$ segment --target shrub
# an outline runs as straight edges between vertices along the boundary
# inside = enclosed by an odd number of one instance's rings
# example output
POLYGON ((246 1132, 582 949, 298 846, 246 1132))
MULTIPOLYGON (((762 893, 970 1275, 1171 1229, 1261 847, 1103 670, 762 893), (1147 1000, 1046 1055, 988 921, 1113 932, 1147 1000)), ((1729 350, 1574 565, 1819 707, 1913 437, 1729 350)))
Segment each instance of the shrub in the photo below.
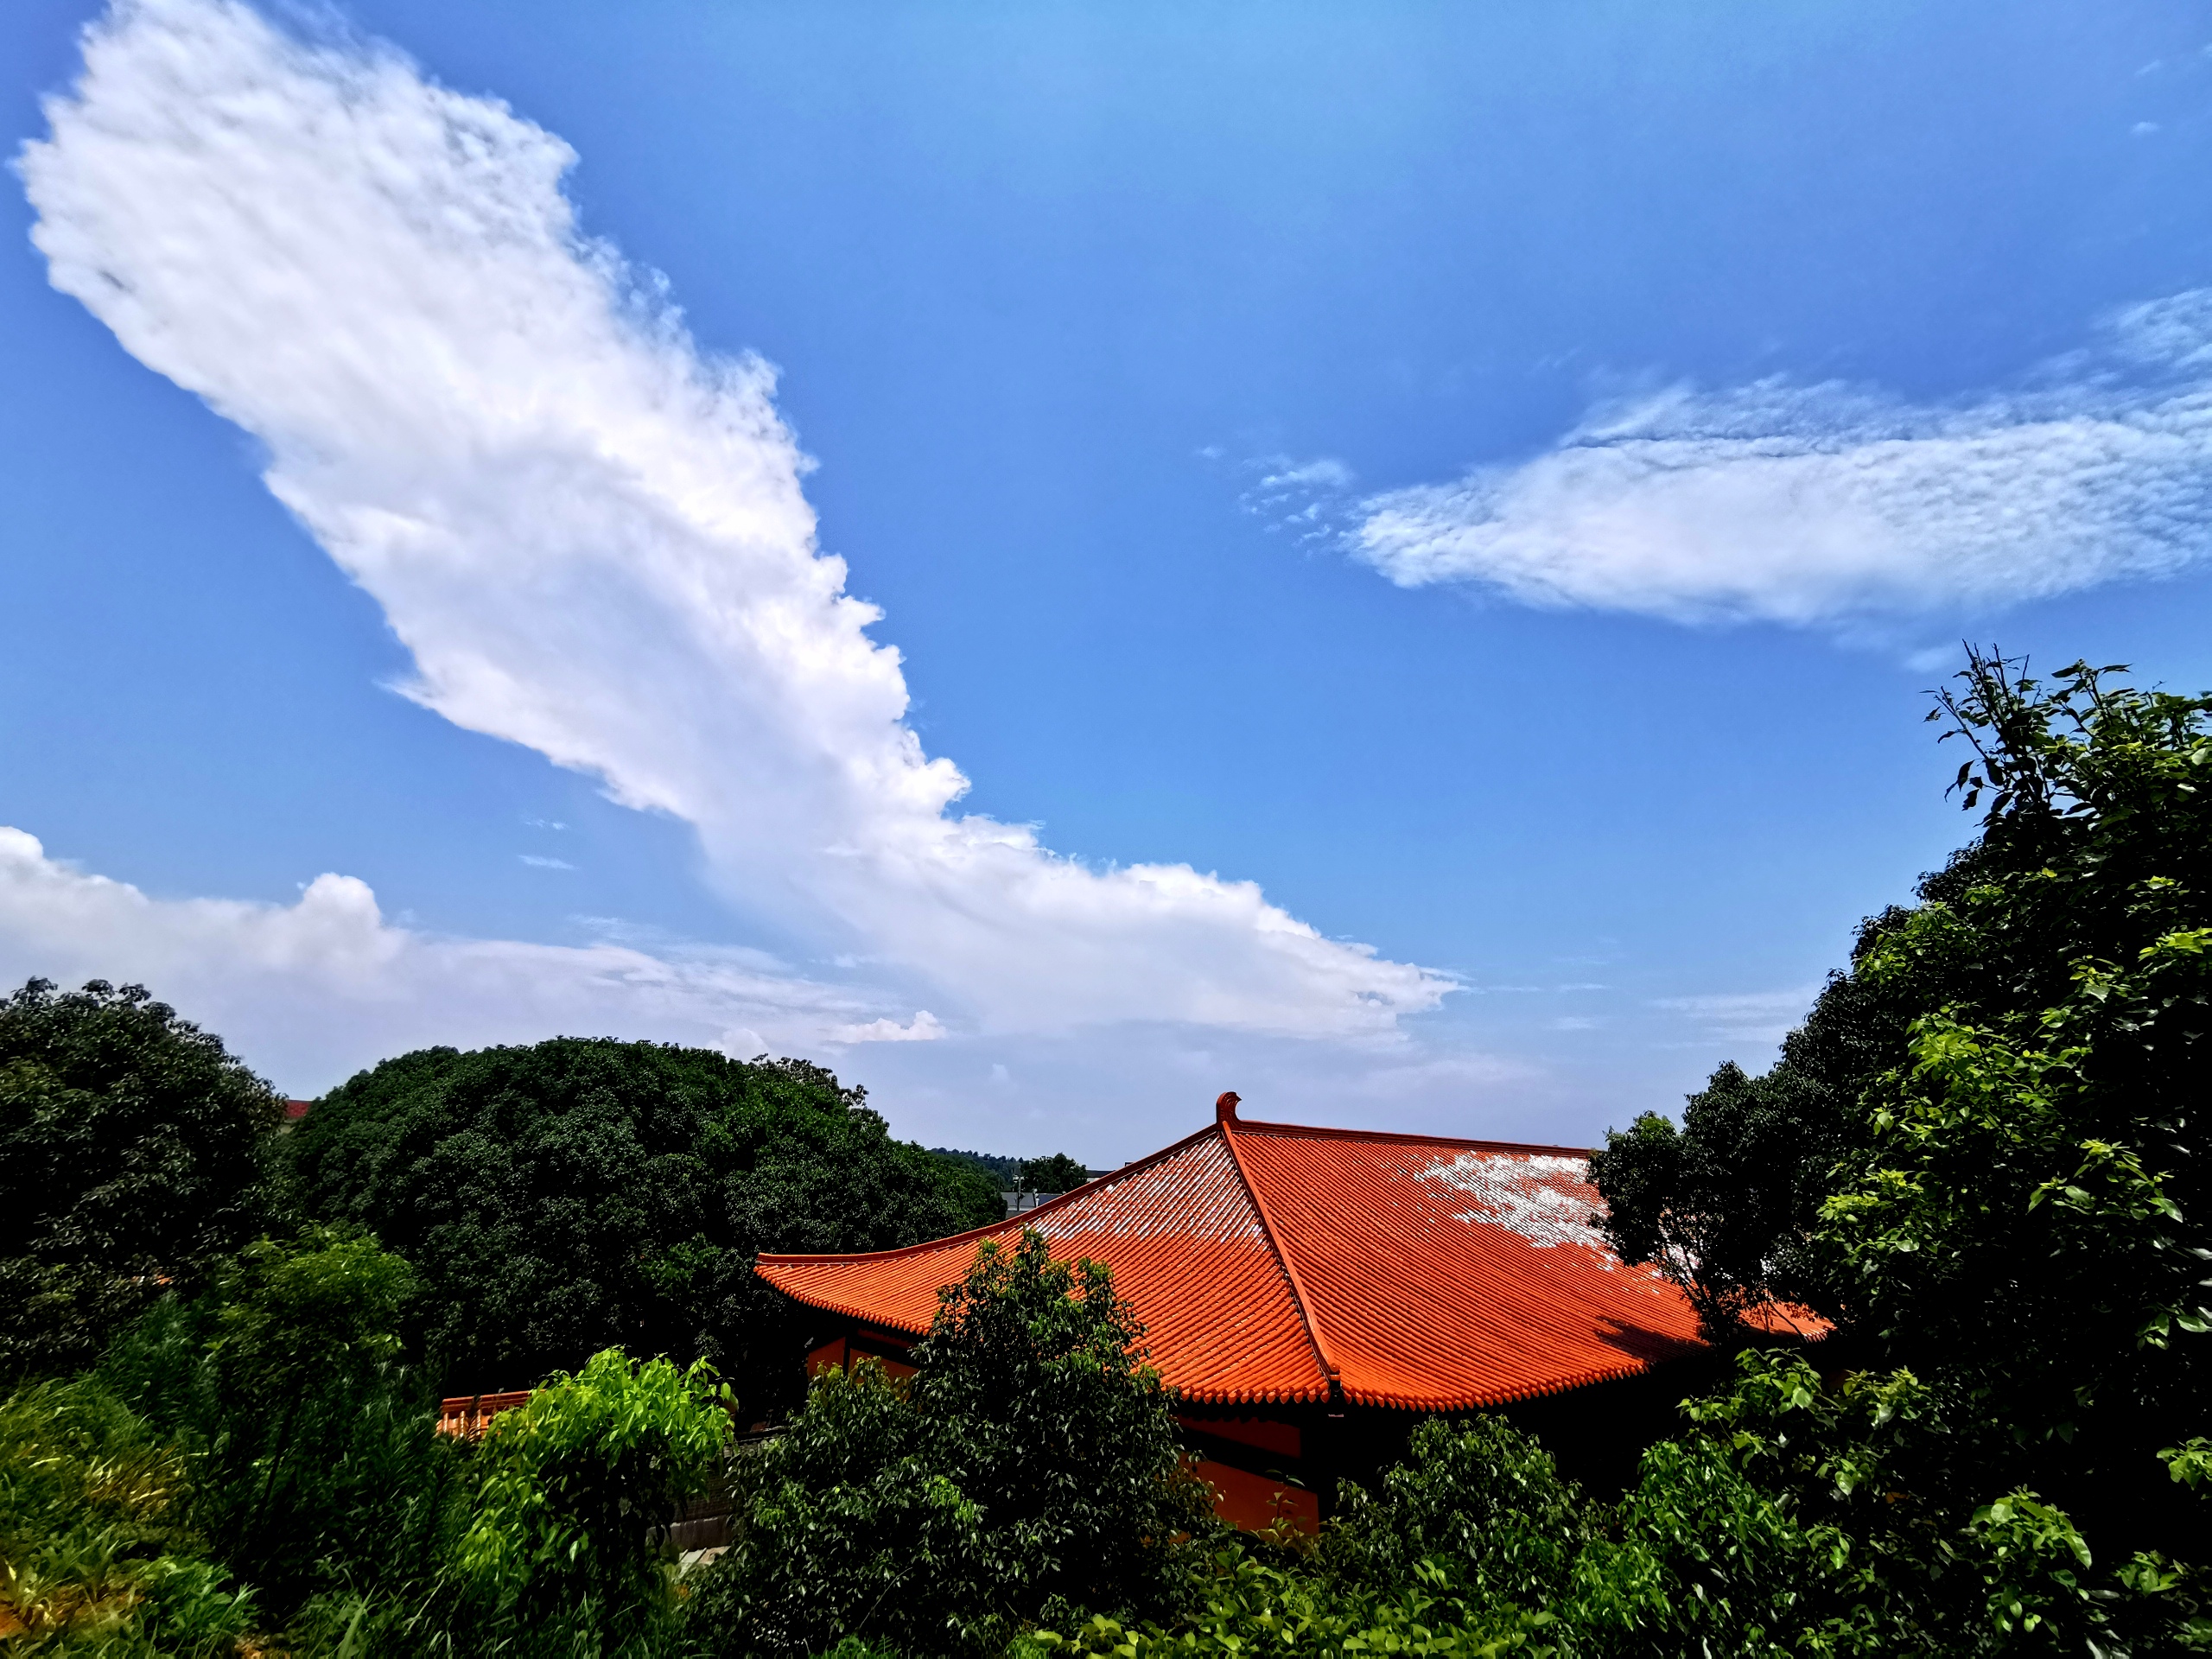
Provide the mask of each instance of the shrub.
POLYGON ((41 1383, 0 1402, 0 1633, 12 1650, 98 1653, 128 1659, 162 1655, 189 1659, 227 1651, 254 1619, 254 1599, 204 1557, 202 1541, 188 1522, 192 1497, 189 1463, 96 1381, 41 1383))
POLYGON ((467 1618, 486 1633, 488 1647, 563 1655, 645 1653, 665 1636, 672 1605, 662 1552, 655 1547, 683 1497, 702 1488, 728 1440, 730 1398, 702 1361, 683 1371, 664 1358, 637 1363, 613 1349, 594 1356, 575 1376, 558 1375, 537 1390, 524 1406, 495 1418, 479 1450, 481 1468, 473 1519, 455 1553, 456 1581, 467 1618))
POLYGON ((1338 1513, 1325 1535, 1322 1558, 1336 1573, 1379 1587, 1413 1583, 1422 1562, 1440 1562, 1454 1584, 1484 1604, 1505 1599, 1541 1608, 1564 1592, 1580 1550, 1593 1531, 1587 1504, 1536 1442, 1499 1418, 1482 1416, 1453 1424, 1432 1417, 1410 1437, 1407 1462, 1382 1475, 1379 1498, 1347 1483, 1338 1513))
POLYGON ((1317 1544, 1303 1557, 1243 1541, 1214 1551, 1191 1606, 1169 1621, 1092 1617, 1023 1638, 1028 1651, 1128 1656, 1405 1653, 1605 1659, 1664 1655, 2123 1654, 2196 1650, 2212 1643, 2212 1626, 2197 1617, 2187 1571, 2151 1556, 2096 1576, 2085 1543, 2066 1515, 2031 1491, 2009 1491, 1972 1510, 1929 1501, 1920 1485, 1948 1433, 1929 1392, 1908 1374, 1848 1379, 1830 1389, 1796 1357, 1747 1354, 1731 1391, 1689 1404, 1687 1432, 1646 1452, 1636 1487, 1616 1506, 1589 1504, 1535 1443, 1497 1419, 1425 1423, 1373 1497, 1349 1484, 1317 1544))
POLYGON ((1402 1583, 1379 1586, 1349 1583, 1267 1560, 1244 1545, 1230 1543, 1211 1552, 1197 1589, 1194 1610, 1172 1628, 1096 1615, 1065 1631, 1039 1630, 1015 1638, 1008 1659, 1043 1659, 1048 1655, 1112 1656, 1118 1659, 1337 1659, 1337 1656, 1395 1654, 1455 1659, 1501 1659, 1509 1654, 1545 1659, 1559 1651, 1548 1640, 1557 1622, 1552 1615, 1508 1605, 1485 1609, 1453 1590, 1447 1572, 1436 1562, 1419 1563, 1402 1583))
POLYGON ((165 1300, 110 1351, 100 1372, 118 1394, 194 1459, 194 1520, 219 1556, 257 1586, 263 1604, 282 1618, 311 1598, 350 1586, 385 1590, 429 1578, 454 1524, 461 1484, 455 1446, 436 1435, 426 1392, 399 1360, 397 1329, 416 1281, 407 1264, 368 1238, 314 1228, 289 1241, 262 1240, 210 1273, 210 1289, 191 1301, 165 1300))

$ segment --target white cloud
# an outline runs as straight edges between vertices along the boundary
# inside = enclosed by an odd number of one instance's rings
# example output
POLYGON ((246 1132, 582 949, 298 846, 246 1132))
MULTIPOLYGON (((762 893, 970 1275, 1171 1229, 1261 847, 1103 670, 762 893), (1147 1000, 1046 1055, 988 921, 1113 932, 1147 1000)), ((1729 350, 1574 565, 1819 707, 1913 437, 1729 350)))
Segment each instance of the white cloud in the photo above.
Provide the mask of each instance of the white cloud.
POLYGON ((569 861, 555 857, 528 854, 518 854, 518 858, 527 867, 572 872, 577 868, 569 861))
POLYGON ((1346 538, 1355 552, 1400 586, 1469 582, 1530 605, 1615 609, 1677 620, 1852 624, 1915 614, 1977 611, 2176 569, 2204 554, 2212 521, 2212 289, 2131 308, 2106 321, 2095 350, 2044 365, 2025 388, 1947 406, 1916 406, 1866 389, 1770 380, 1715 392, 1680 386, 1597 409, 1549 450, 1522 463, 1478 467, 1455 481, 1389 491, 1358 504, 1346 538))
POLYGON ((1700 995, 1657 1000, 1656 1006, 1687 1016, 1704 1032, 1733 1042, 1766 1046, 1778 1044, 1789 1030, 1800 1024, 1821 990, 1820 985, 1813 984, 1758 992, 1700 995))
POLYGON ((1344 505, 1356 482, 1356 476, 1344 462, 1331 457, 1319 457, 1300 461, 1282 454, 1247 460, 1242 469, 1253 475, 1253 482, 1240 493, 1239 501, 1245 511, 1294 532, 1301 542, 1328 541, 1337 535, 1344 505))
POLYGON ((702 356, 648 278, 580 232, 560 184, 574 153, 501 104, 438 87, 388 48, 302 44, 231 0, 123 0, 86 35, 83 79, 46 105, 52 134, 19 158, 53 283, 88 307, 139 360, 196 393, 267 447, 267 484, 383 610, 416 664, 409 695, 462 728, 521 743, 602 780, 613 798, 695 824, 714 874, 732 899, 822 945, 889 965, 985 1031, 1151 1019, 1281 1033, 1383 1033, 1450 989, 1446 978, 1324 936, 1241 883, 1171 864, 1090 869, 1042 848, 1032 829, 952 811, 968 782, 904 722, 909 698, 897 652, 867 635, 880 613, 847 594, 843 561, 820 552, 800 480, 808 465, 776 410, 767 365, 702 356))
POLYGON ((12 985, 35 974, 70 984, 93 976, 144 982, 289 1088, 319 1090, 387 1055, 424 1045, 532 1041, 553 1033, 657 1038, 719 1047, 746 1058, 766 1049, 795 1052, 876 1010, 850 991, 772 969, 757 953, 669 949, 655 953, 607 941, 579 947, 497 940, 443 938, 391 925, 383 918, 372 889, 355 878, 321 874, 289 906, 201 899, 160 900, 128 884, 74 870, 47 856, 35 837, 0 826, 0 983, 12 985))
MULTIPOLYGON (((1405 1103, 1446 1096, 1478 1096, 1539 1082, 1544 1075, 1542 1067, 1528 1060, 1472 1051, 1413 1055, 1396 1064, 1363 1066, 1357 1076, 1332 1080, 1332 1093, 1403 1109, 1405 1103)), ((1247 1108, 1247 1116, 1264 1118, 1265 1111, 1247 1108)))
POLYGON ((1268 1034, 1142 1023, 1097 1033, 967 1035, 885 995, 817 981, 757 950, 690 945, 649 929, 579 918, 595 937, 582 946, 444 937, 392 923, 359 880, 325 874, 289 904, 161 898, 50 857, 29 834, 0 826, 0 991, 37 974, 71 986, 92 977, 145 983, 291 1094, 316 1095, 378 1059, 426 1046, 532 1042, 556 1033, 664 1040, 715 1048, 737 1058, 792 1053, 833 1060, 841 1074, 891 1104, 898 1133, 929 1143, 1068 1151, 1102 1165, 1141 1155, 1211 1121, 1214 1096, 1231 1086, 1246 1094, 1248 1116, 1541 1141, 1582 1138, 1616 1106, 1613 1090, 1592 1103, 1560 1094, 1541 1066, 1505 1057, 1433 1052, 1420 1037, 1389 1045, 1288 1045, 1268 1034))
POLYGON ((919 1010, 908 1023, 903 1025, 889 1018, 881 1018, 862 1024, 849 1024, 833 1027, 827 1034, 827 1040, 846 1044, 883 1042, 922 1042, 940 1040, 948 1034, 943 1024, 928 1010, 919 1010))

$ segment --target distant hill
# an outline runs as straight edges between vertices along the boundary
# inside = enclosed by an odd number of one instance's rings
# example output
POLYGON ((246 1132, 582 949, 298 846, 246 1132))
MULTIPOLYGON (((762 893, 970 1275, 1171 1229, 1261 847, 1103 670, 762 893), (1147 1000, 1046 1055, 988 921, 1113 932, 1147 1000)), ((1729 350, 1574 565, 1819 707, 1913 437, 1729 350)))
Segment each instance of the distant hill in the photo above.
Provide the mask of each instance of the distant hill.
MULTIPOLYGON (((1027 1160, 945 1147, 934 1147, 929 1149, 938 1155, 966 1162, 982 1168, 997 1180, 1002 1190, 1012 1191, 1020 1186, 1024 1164, 1044 1163, 1046 1160, 1027 1160)), ((1090 1179, 1109 1172, 1085 1170, 1083 1178, 1090 1179)))
POLYGON ((938 1155, 967 1162, 982 1168, 997 1179, 1002 1190, 1014 1187, 1023 1159, 1008 1156, 1001 1156, 946 1147, 929 1148, 938 1155))

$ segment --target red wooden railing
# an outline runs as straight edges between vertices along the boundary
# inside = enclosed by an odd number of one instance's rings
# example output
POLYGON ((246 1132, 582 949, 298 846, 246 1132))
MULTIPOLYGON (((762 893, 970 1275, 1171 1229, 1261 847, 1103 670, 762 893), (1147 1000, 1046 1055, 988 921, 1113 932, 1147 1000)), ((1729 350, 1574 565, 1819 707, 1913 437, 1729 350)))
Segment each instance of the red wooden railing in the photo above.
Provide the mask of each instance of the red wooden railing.
POLYGON ((439 1432, 468 1439, 480 1438, 493 1416, 522 1405, 530 1398, 531 1389, 445 1398, 440 1403, 436 1427, 439 1432))

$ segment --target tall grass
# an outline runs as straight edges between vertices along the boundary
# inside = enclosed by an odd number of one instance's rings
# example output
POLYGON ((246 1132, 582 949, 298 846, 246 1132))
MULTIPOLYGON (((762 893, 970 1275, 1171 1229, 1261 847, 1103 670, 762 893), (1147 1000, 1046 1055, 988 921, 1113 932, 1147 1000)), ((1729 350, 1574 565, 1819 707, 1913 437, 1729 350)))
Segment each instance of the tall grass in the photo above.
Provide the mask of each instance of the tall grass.
POLYGON ((121 1659, 158 1655, 195 1659, 231 1652, 257 1618, 254 1598, 207 1555, 204 1540, 192 1524, 191 1459, 159 1439, 99 1381, 79 1378, 38 1384, 0 1403, 0 1635, 21 1653, 97 1653, 121 1659))

